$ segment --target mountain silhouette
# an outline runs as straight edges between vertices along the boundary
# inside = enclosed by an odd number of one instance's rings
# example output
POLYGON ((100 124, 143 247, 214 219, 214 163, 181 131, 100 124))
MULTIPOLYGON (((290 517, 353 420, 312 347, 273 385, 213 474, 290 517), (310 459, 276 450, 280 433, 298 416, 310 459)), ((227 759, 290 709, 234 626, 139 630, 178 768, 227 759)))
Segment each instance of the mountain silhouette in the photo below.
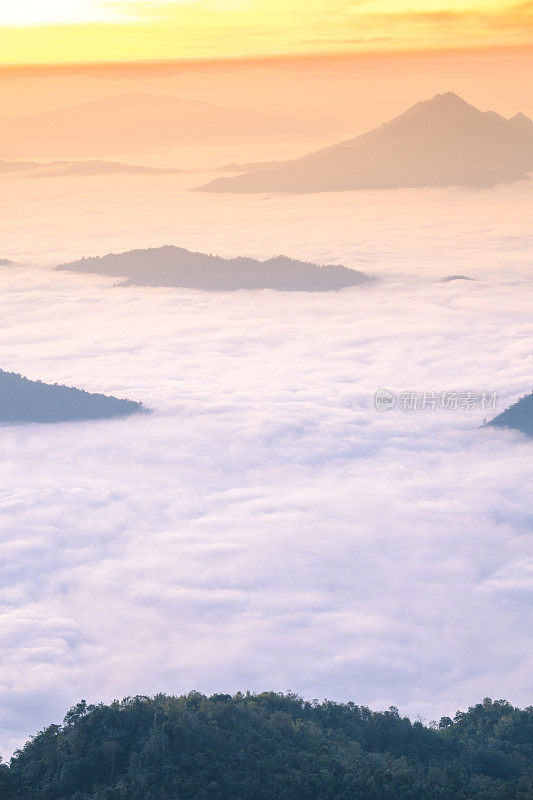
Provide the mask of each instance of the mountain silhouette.
POLYGON ((0 161, 0 173, 25 172, 31 171, 36 169, 41 166, 38 162, 20 161, 0 161))
POLYGON ((288 291, 330 291, 369 282, 373 279, 361 272, 341 266, 324 266, 280 256, 263 261, 245 257, 227 258, 188 251, 182 248, 167 245, 162 247, 131 251, 119 254, 109 254, 103 257, 84 258, 71 263, 60 265, 56 269, 123 277, 126 283, 138 285, 191 288, 212 291, 228 291, 242 289, 274 289, 288 291))
POLYGON ((524 396, 488 423, 487 424, 494 427, 501 427, 514 429, 520 431, 529 437, 533 437, 533 392, 524 396))
POLYGON ((523 179, 533 168, 533 122, 521 113, 508 120, 494 112, 482 112, 453 93, 445 93, 427 101, 418 103, 396 118, 365 134, 300 158, 270 167, 252 170, 242 175, 220 177, 199 189, 212 192, 281 192, 294 193, 432 186, 466 185, 474 187, 491 187, 501 182, 523 179))
POLYGON ((302 140, 310 141, 309 133, 331 136, 340 127, 338 121, 327 118, 317 119, 311 122, 293 117, 245 109, 220 106, 197 100, 140 92, 134 92, 90 101, 57 109, 1 118, 1 158, 8 160, 21 159, 57 158, 80 159, 117 157, 123 159, 124 154, 151 153, 187 146, 207 145, 211 146, 237 142, 258 142, 302 140))
POLYGON ((445 283, 456 281, 474 281, 475 279, 465 275, 457 274, 449 275, 442 278, 440 282, 445 283))
POLYGON ((171 168, 161 168, 138 165, 134 165, 117 162, 96 160, 88 160, 86 161, 55 161, 48 163, 17 161, 0 161, 0 173, 23 173, 24 177, 36 178, 43 177, 62 177, 70 175, 132 174, 177 174, 183 171, 171 168))
POLYGON ((30 380, 16 373, 0 370, 0 424, 34 423, 54 423, 68 421, 87 420, 129 415, 145 410, 141 403, 99 394, 92 394, 85 391, 56 384, 52 385, 30 380))
POLYGON ((221 172, 232 172, 241 173, 259 170, 264 170, 279 166, 284 162, 276 161, 269 162, 254 162, 242 163, 234 162, 220 166, 215 170, 221 172))

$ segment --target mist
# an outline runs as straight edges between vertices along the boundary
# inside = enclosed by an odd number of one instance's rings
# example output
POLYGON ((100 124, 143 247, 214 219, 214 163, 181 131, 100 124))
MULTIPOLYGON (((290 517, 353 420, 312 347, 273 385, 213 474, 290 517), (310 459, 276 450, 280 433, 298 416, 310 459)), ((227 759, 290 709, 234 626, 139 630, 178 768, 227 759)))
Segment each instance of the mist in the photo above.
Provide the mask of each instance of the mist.
POLYGON ((192 193, 198 174, 67 177, 33 181, 10 175, 2 200, 0 256, 17 263, 1 267, 2 368, 47 381, 142 401, 153 413, 119 420, 2 427, 1 502, 3 538, 2 715, 1 749, 6 755, 82 697, 94 702, 137 693, 293 688, 306 697, 350 699, 381 709, 393 705, 429 721, 490 694, 524 705, 530 702, 531 647, 524 634, 528 621, 531 442, 519 433, 480 427, 488 412, 476 409, 377 412, 373 404, 376 390, 498 392, 498 413, 531 387, 531 186, 527 180, 490 190, 460 189, 343 193, 297 197, 221 197, 192 193), (228 257, 268 258, 280 254, 317 263, 340 263, 376 276, 374 283, 329 293, 238 291, 219 294, 176 288, 116 286, 112 277, 55 272, 55 265, 78 258, 168 243, 228 257), (476 280, 440 282, 456 273, 476 280))

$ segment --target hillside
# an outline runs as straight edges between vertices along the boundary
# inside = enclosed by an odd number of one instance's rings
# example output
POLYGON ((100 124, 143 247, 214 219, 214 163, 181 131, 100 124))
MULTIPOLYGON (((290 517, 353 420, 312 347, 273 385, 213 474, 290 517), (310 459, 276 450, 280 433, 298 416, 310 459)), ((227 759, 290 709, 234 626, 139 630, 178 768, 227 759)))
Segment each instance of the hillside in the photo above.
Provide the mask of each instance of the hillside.
POLYGON ((172 246, 132 251, 119 254, 110 254, 103 257, 87 258, 67 264, 60 265, 57 269, 124 277, 128 283, 137 285, 191 288, 213 291, 226 291, 242 289, 274 289, 286 291, 329 291, 370 282, 371 278, 363 273, 341 266, 321 266, 280 256, 263 261, 245 257, 229 259, 190 251, 172 246))
POLYGON ((481 112, 451 92, 417 104, 398 117, 365 134, 298 159, 267 168, 255 169, 242 175, 219 178, 200 188, 212 192, 282 192, 295 193, 432 186, 468 185, 474 187, 490 187, 502 182, 526 178, 528 172, 533 170, 533 122, 521 113, 509 120, 493 112, 481 112))
POLYGON ((66 715, 63 725, 52 725, 30 739, 11 761, 11 774, 26 800, 278 800, 504 800, 531 800, 533 788, 533 709, 520 710, 503 701, 486 700, 452 719, 445 717, 433 729, 401 717, 395 708, 378 713, 352 703, 306 702, 296 696, 270 693, 205 696, 194 692, 182 697, 134 697, 108 705, 88 706, 83 700, 66 715))
POLYGON ((11 424, 37 422, 42 423, 95 419, 129 415, 143 410, 142 404, 101 394, 92 394, 85 391, 56 384, 52 385, 30 380, 18 374, 0 370, 0 424, 11 424))
POLYGON ((21 796, 16 789, 14 780, 10 772, 6 766, 0 763, 0 796, 1 800, 21 800, 21 796))
POLYGON ((511 428, 520 431, 528 436, 533 437, 533 392, 520 399, 488 423, 490 426, 497 427, 511 428))

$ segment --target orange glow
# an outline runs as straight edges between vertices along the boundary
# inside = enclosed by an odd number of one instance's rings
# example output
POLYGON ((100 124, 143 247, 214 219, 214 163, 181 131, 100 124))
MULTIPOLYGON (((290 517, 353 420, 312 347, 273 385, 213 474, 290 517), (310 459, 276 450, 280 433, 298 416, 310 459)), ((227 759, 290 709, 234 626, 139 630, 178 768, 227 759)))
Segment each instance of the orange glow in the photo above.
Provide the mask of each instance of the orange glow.
POLYGON ((30 0, 17 8, 0 2, 0 64, 20 64, 220 58, 354 52, 390 52, 523 45, 533 42, 533 4, 529 2, 515 4, 498 0, 410 0, 370 0, 364 3, 347 0, 182 0, 161 3, 156 0, 82 0, 74 11, 66 0, 30 0))

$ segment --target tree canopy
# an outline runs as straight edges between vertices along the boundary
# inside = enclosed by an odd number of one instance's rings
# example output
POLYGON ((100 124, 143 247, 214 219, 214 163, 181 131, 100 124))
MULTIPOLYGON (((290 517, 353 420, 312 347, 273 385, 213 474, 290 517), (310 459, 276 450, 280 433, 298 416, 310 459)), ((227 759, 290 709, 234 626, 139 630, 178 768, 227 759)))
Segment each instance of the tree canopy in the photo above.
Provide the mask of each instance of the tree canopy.
POLYGON ((68 712, 62 725, 51 725, 30 740, 11 760, 10 775, 25 800, 257 800, 530 800, 533 796, 533 708, 517 709, 505 701, 486 700, 466 711, 428 726, 401 716, 395 707, 380 713, 352 703, 308 702, 293 694, 267 693, 205 696, 194 692, 184 696, 132 697, 106 705, 87 705, 84 700, 68 712))

